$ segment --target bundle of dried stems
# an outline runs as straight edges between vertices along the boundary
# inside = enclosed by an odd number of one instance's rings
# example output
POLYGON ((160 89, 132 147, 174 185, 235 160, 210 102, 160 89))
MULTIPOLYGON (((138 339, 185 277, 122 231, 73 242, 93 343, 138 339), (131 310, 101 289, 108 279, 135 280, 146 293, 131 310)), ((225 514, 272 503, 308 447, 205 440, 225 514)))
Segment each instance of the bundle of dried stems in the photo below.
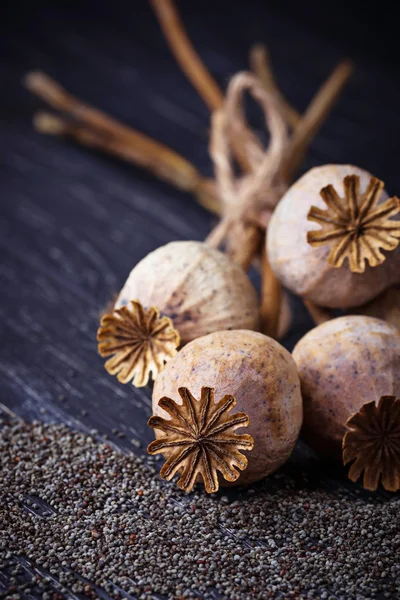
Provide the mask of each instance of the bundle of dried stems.
MULTIPOLYGON (((172 0, 150 0, 168 43, 177 61, 212 113, 212 126, 210 152, 215 166, 216 181, 203 177, 196 167, 175 151, 75 98, 45 74, 38 72, 29 73, 25 79, 26 87, 62 114, 41 112, 34 116, 34 126, 42 133, 69 137, 84 145, 105 151, 150 171, 158 177, 184 191, 191 192, 202 206, 222 218, 208 238, 209 243, 215 246, 223 245, 228 253, 246 269, 259 255, 262 275, 262 293, 261 310, 264 334, 276 336, 281 306, 281 287, 270 268, 263 243, 270 215, 283 193, 294 177, 312 140, 332 109, 352 71, 352 65, 346 61, 339 64, 316 94, 302 116, 285 99, 275 83, 266 49, 261 45, 255 45, 250 52, 250 62, 253 73, 241 73, 233 78, 225 95, 205 66, 192 45, 172 0), (247 89, 263 108, 270 139, 268 149, 264 149, 246 122, 242 104, 243 94, 247 89), (230 148, 242 175, 236 178, 230 148)), ((319 322, 328 318, 323 311, 307 302, 307 307, 315 320, 319 322)))

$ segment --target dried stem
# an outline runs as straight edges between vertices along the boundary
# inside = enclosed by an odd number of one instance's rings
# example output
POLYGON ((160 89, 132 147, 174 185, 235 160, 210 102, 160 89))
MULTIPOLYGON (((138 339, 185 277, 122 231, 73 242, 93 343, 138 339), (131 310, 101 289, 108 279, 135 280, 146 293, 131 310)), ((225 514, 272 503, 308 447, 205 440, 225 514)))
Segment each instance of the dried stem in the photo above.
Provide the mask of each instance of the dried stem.
MULTIPOLYGON (((194 48, 188 36, 178 11, 173 0, 149 0, 157 17, 165 37, 176 60, 189 80, 211 112, 221 109, 224 103, 224 94, 219 86, 203 62, 194 48)), ((233 137, 232 142, 236 158, 244 171, 251 171, 251 164, 247 156, 240 143, 233 137)))
MULTIPOLYGON (((266 245, 265 240, 261 251, 261 303, 260 307, 261 323, 261 330, 264 334, 274 338, 278 336, 279 321, 282 305, 282 287, 279 281, 273 272, 270 266, 266 250, 266 245)), ((300 114, 287 102, 276 83, 274 78, 267 48, 262 44, 256 44, 251 48, 249 58, 251 67, 253 71, 258 77, 266 90, 272 91, 278 100, 283 114, 288 123, 294 128, 297 126, 301 118, 300 114)))
POLYGON ((261 331, 272 338, 276 338, 278 333, 281 308, 282 304, 282 288, 279 281, 273 273, 269 263, 267 254, 265 251, 261 253, 261 305, 260 309, 261 319, 261 331))
POLYGON ((308 300, 304 300, 304 304, 308 311, 315 324, 318 325, 330 320, 333 318, 328 310, 318 306, 308 300))
POLYGON ((330 76, 316 94, 310 103, 306 111, 303 115, 294 132, 289 149, 285 172, 287 180, 291 181, 294 177, 304 158, 306 152, 312 140, 329 115, 342 91, 349 79, 353 71, 353 65, 348 61, 342 61, 334 70, 330 76))
POLYGON ((234 261, 241 265, 243 269, 247 271, 253 263, 255 257, 260 253, 260 249, 263 248, 263 241, 265 236, 262 230, 255 226, 250 225, 245 230, 244 234, 241 235, 241 239, 242 243, 238 244, 235 244, 235 237, 233 237, 233 241, 231 242, 232 246, 228 245, 227 249, 234 261))
POLYGON ((195 194, 200 204, 216 214, 220 214, 221 208, 213 182, 203 177, 194 165, 165 145, 123 124, 95 108, 84 103, 63 89, 59 84, 43 73, 31 72, 25 78, 26 87, 54 108, 65 114, 66 118, 47 113, 38 113, 34 120, 35 128, 42 133, 69 137, 84 145, 117 155, 127 161, 149 170, 156 176, 180 189, 195 194))
POLYGON ((266 90, 273 92, 279 102, 282 111, 288 123, 294 128, 298 125, 302 118, 298 111, 290 105, 281 92, 274 78, 267 48, 262 44, 256 44, 251 48, 249 58, 251 67, 253 71, 258 77, 266 90))
POLYGON ((173 1, 169 0, 149 0, 162 28, 165 37, 178 63, 211 112, 222 107, 224 99, 224 95, 220 88, 203 63, 193 46, 187 34, 179 14, 173 1))

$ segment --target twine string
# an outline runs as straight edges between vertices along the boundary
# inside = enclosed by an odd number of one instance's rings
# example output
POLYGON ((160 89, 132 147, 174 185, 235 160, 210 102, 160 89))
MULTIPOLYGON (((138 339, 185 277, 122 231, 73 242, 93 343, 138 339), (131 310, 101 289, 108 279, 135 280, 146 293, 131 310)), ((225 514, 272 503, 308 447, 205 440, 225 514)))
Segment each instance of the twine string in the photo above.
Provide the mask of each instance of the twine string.
POLYGON ((212 122, 210 152, 214 165, 217 186, 223 209, 223 218, 207 238, 208 243, 217 247, 223 243, 232 228, 238 225, 242 227, 250 226, 265 229, 269 219, 277 203, 288 187, 282 173, 283 160, 288 148, 289 140, 287 124, 283 116, 278 100, 274 94, 266 90, 260 80, 251 73, 243 72, 233 77, 229 84, 223 108, 214 112, 212 122), (244 104, 245 91, 249 93, 260 105, 263 110, 267 129, 270 135, 269 146, 265 149, 257 136, 250 128, 245 115, 244 104), (233 138, 242 147, 250 166, 249 172, 239 176, 235 174, 231 147, 233 138))

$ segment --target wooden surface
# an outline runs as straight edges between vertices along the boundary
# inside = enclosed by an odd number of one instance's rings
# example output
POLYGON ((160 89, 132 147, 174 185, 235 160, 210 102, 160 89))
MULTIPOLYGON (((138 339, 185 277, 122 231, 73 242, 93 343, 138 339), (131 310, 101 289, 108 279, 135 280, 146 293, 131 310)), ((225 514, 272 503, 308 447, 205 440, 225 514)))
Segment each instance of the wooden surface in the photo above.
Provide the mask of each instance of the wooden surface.
MULTIPOLYGON (((122 447, 142 453, 153 432, 145 425, 151 410, 151 390, 123 386, 107 374, 96 350, 96 334, 100 311, 122 285, 133 265, 155 247, 176 239, 203 239, 214 220, 193 198, 155 180, 139 169, 58 139, 37 135, 31 125, 32 115, 42 104, 21 87, 21 77, 30 69, 40 69, 52 75, 75 94, 187 155, 206 175, 213 172, 207 150, 209 113, 171 57, 155 20, 145 0, 132 3, 114 0, 110 10, 91 2, 57 4, 16 2, 11 13, 3 15, 0 60, 2 91, 0 98, 0 183, 0 376, 1 404, 23 418, 66 423, 83 430, 96 429, 122 447), (131 438, 141 441, 141 449, 131 445, 131 438), (115 428, 126 435, 116 437, 115 428)), ((354 37, 345 27, 321 29, 315 21, 272 3, 222 0, 218 2, 180 2, 185 23, 200 54, 223 87, 231 74, 248 66, 248 51, 252 42, 263 41, 269 46, 278 81, 290 101, 301 110, 339 59, 348 54, 357 61, 357 70, 339 105, 313 145, 303 169, 329 162, 353 162, 385 180, 389 192, 400 194, 400 122, 398 115, 400 94, 394 59, 386 63, 381 44, 374 54, 367 49, 365 22, 354 37)), ((301 303, 295 300, 295 324, 284 344, 289 348, 311 324, 301 303)), ((347 485, 342 474, 323 474, 335 485, 347 485)), ((300 446, 291 464, 304 457, 305 448, 300 446)), ((251 116, 254 126, 261 123, 258 112, 251 116)), ((322 476, 316 462, 316 476, 322 476)))

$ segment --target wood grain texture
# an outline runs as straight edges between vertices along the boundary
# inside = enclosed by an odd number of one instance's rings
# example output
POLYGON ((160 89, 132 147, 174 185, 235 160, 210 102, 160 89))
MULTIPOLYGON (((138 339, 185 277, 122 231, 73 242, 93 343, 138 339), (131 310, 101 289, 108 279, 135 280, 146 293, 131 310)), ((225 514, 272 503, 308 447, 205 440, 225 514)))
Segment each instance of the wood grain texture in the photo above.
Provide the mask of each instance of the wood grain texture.
MULTIPOLYGON (((133 265, 155 247, 176 239, 203 239, 214 220, 193 198, 158 182, 146 173, 111 158, 34 132, 30 119, 40 103, 21 87, 21 79, 28 70, 39 69, 49 73, 75 94, 188 156, 206 176, 213 172, 207 150, 209 112, 176 65, 145 0, 132 3, 116 0, 110 5, 88 1, 51 4, 44 1, 25 3, 18 0, 1 21, 0 66, 2 89, 0 100, 0 384, 2 405, 23 418, 62 422, 83 430, 97 430, 123 449, 142 453, 154 434, 145 424, 151 413, 150 390, 123 386, 107 374, 95 346, 100 311, 122 285, 133 265), (116 437, 115 428, 127 437, 116 437), (142 446, 131 445, 132 437, 142 446)), ((296 108, 302 111, 319 85, 345 53, 357 61, 357 71, 336 110, 314 142, 302 170, 327 162, 346 162, 359 164, 384 180, 390 194, 400 193, 400 122, 397 118, 400 92, 395 66, 378 50, 373 57, 364 53, 366 28, 362 23, 356 35, 349 35, 345 26, 325 29, 280 5, 257 0, 249 4, 246 0, 194 1, 179 4, 187 27, 197 49, 222 87, 232 74, 247 67, 250 44, 264 41, 270 49, 277 80, 286 96, 296 108)), ((342 472, 329 471, 314 459, 302 443, 286 468, 295 474, 300 467, 310 469, 310 478, 320 480, 327 487, 359 488, 345 480, 342 472)), ((284 344, 290 349, 311 324, 305 308, 294 299, 295 323, 284 344)), ((252 106, 251 124, 261 128, 261 116, 252 106)), ((312 12, 313 1, 304 12, 312 12)))

